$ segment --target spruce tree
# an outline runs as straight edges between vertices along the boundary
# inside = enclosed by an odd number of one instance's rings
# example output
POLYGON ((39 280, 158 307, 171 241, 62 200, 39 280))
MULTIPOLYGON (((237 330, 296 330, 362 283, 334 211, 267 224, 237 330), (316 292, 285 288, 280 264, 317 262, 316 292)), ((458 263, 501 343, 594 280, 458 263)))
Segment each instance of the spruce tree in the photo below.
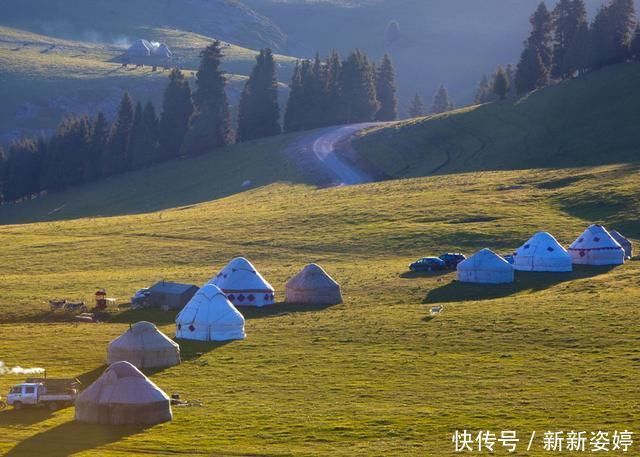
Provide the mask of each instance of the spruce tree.
POLYGON ((169 83, 164 93, 163 104, 159 124, 159 139, 158 160, 168 160, 179 156, 184 142, 185 136, 189 126, 189 122, 194 110, 191 91, 189 84, 184 75, 179 69, 175 68, 171 71, 169 78, 169 83))
POLYGON ((10 146, 5 167, 6 167, 6 174, 4 193, 5 200, 11 202, 21 199, 30 197, 41 191, 40 180, 41 157, 38 154, 37 142, 32 139, 21 139, 13 142, 10 146))
POLYGON ((566 77, 569 75, 563 71, 567 68, 565 61, 568 57, 567 54, 580 28, 587 24, 587 11, 583 0, 559 0, 552 13, 554 33, 553 62, 551 73, 552 77, 566 77))
POLYGON ((632 57, 636 60, 640 60, 640 24, 637 25, 634 37, 631 44, 631 53, 632 57))
POLYGON ((492 101, 495 97, 490 83, 488 78, 485 73, 481 79, 478 85, 474 99, 474 104, 483 104, 492 101))
POLYGON ((515 79, 516 90, 518 94, 522 94, 527 93, 537 88, 547 85, 549 80, 549 69, 544 64, 541 57, 535 49, 531 47, 525 47, 517 67, 515 79))
POLYGON ((594 48, 594 54, 593 62, 595 67, 598 68, 608 65, 623 62, 631 56, 631 47, 635 32, 636 22, 635 10, 633 0, 612 0, 599 10, 593 22, 592 29, 592 37, 594 48))
POLYGON ((431 109, 431 112, 435 114, 443 113, 449 111, 453 109, 454 105, 450 98, 447 90, 445 86, 441 85, 438 90, 434 96, 431 109))
POLYGON ((580 25, 568 47, 565 57, 562 63, 561 74, 569 76, 589 68, 594 65, 594 47, 593 36, 587 23, 580 25))
POLYGON ((58 127, 47 147, 42 176, 43 187, 51 191, 61 190, 71 186, 82 184, 86 175, 85 168, 88 156, 90 152, 91 130, 88 116, 66 118, 58 127))
POLYGON ((400 40, 401 36, 400 26, 398 22, 393 20, 388 23, 385 32, 385 41, 387 45, 392 45, 396 43, 400 40))
POLYGON ((376 95, 381 107, 376 114, 376 121, 393 121, 397 119, 397 103, 396 94, 395 71, 389 55, 385 54, 380 65, 377 69, 376 76, 376 95))
POLYGON ((136 106, 129 150, 130 150, 130 161, 132 170, 144 167, 154 163, 157 159, 158 137, 158 121, 153 104, 149 101, 144 107, 139 102, 136 106))
POLYGON ((102 111, 95 116, 91 125, 88 153, 85 158, 84 171, 84 182, 91 182, 103 174, 103 170, 107 144, 109 133, 109 125, 102 111))
POLYGON ((342 99, 342 117, 345 123, 364 122, 372 121, 379 108, 378 102, 376 98, 375 78, 373 67, 366 56, 360 50, 356 50, 349 55, 342 65, 341 79, 342 99))
POLYGON ((208 152, 212 149, 227 145, 231 140, 229 105, 225 90, 226 79, 220 67, 223 55, 221 42, 217 40, 200 53, 201 61, 196 77, 196 84, 197 88, 193 98, 196 110, 190 120, 189 129, 185 137, 183 148, 184 153, 188 155, 196 155, 208 152))
POLYGON ((493 90, 495 94, 500 100, 504 100, 507 96, 509 92, 510 86, 509 80, 506 72, 500 65, 496 72, 493 83, 493 90))
POLYGON ((342 63, 339 55, 337 51, 333 50, 330 54, 325 63, 326 67, 325 76, 326 74, 326 90, 327 110, 325 122, 325 125, 335 125, 343 123, 343 119, 341 117, 341 79, 342 63))
POLYGON ((295 66, 290 85, 290 90, 284 117, 284 131, 288 133, 302 130, 302 115, 304 108, 304 98, 302 82, 302 63, 298 61, 295 66))
POLYGON ((107 144, 107 151, 104 170, 105 174, 109 175, 126 170, 128 165, 127 160, 129 156, 128 146, 129 146, 131 132, 133 124, 134 111, 133 102, 127 92, 125 92, 121 101, 117 116, 111 128, 107 144))
POLYGON ((408 112, 409 116, 412 118, 424 116, 425 114, 424 104, 419 94, 416 94, 413 99, 409 107, 408 112))
POLYGON ((244 141, 276 135, 281 132, 279 121, 280 114, 278 102, 278 89, 275 63, 271 49, 262 49, 256 59, 256 63, 241 95, 239 106, 237 140, 244 141))

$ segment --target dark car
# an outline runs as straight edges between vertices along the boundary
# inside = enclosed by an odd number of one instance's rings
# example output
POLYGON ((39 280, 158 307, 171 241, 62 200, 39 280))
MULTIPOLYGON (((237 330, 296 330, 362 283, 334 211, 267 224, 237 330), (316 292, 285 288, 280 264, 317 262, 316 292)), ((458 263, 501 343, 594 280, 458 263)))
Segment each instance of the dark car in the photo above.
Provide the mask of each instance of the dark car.
POLYGON ((460 253, 447 253, 438 257, 444 261, 448 269, 456 269, 458 264, 465 260, 466 260, 466 256, 460 253))
POLYGON ((444 270, 447 268, 445 262, 439 258, 435 257, 425 257, 413 263, 409 267, 409 269, 414 272, 423 271, 429 271, 444 270))

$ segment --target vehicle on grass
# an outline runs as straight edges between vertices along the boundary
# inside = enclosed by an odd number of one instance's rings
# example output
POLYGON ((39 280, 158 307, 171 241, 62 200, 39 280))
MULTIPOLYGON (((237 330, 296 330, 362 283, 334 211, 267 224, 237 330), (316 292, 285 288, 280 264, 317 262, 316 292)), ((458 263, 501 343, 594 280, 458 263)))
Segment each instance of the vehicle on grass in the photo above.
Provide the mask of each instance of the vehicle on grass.
POLYGON ((151 293, 150 288, 144 288, 137 291, 131 299, 131 307, 135 309, 142 308, 146 307, 148 304, 147 300, 151 293))
POLYGON ((447 253, 439 256, 439 258, 445 262, 447 268, 455 270, 458 264, 465 260, 466 260, 466 256, 460 253, 447 253))
POLYGON ((447 267, 444 261, 437 257, 424 257, 409 265, 409 270, 413 272, 430 271, 438 271, 445 270, 447 267))
POLYGON ((15 385, 10 388, 7 398, 7 404, 11 405, 15 410, 19 410, 26 406, 43 407, 48 407, 51 411, 55 411, 63 407, 69 406, 74 403, 80 387, 80 382, 76 379, 53 379, 31 378, 20 384, 15 385))

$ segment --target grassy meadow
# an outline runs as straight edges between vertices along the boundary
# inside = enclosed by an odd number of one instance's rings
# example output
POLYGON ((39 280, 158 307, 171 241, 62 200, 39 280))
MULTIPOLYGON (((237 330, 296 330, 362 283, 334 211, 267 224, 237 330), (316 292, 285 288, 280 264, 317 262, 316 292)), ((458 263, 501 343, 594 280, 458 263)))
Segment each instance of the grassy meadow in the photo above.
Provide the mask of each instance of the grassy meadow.
MULTIPOLYGON (((452 455, 451 433, 456 429, 518 430, 525 442, 532 430, 638 430, 640 357, 638 261, 613 269, 581 268, 570 274, 518 274, 516 284, 500 286, 465 286, 454 282, 454 274, 408 275, 407 264, 419 256, 454 250, 470 254, 483 246, 508 253, 540 229, 548 230, 567 245, 591 222, 599 221, 639 238, 638 168, 632 164, 587 168, 467 173, 326 189, 300 184, 276 183, 212 201, 147 212, 136 195, 141 189, 123 182, 112 216, 0 226, 0 278, 0 353, 6 365, 43 366, 50 376, 79 376, 88 383, 103 371, 107 343, 138 319, 152 320, 173 336, 173 314, 129 310, 125 303, 135 289, 163 279, 203 284, 233 256, 246 255, 275 287, 282 301, 285 281, 311 260, 322 264, 342 285, 345 304, 322 309, 283 304, 260 310, 245 310, 247 339, 222 345, 182 344, 183 364, 150 375, 169 394, 203 402, 203 406, 174 408, 174 421, 144 430, 75 424, 72 408, 52 413, 40 410, 0 411, 0 452, 11 456, 46 455, 342 455, 452 455), (50 314, 45 303, 51 297, 89 298, 97 286, 120 300, 109 323, 79 325, 50 314), (433 319, 428 311, 433 304, 442 304, 445 310, 433 319)), ((1 376, 0 393, 22 378, 1 376)), ((518 455, 546 455, 539 441, 532 452, 518 451, 518 455)), ((168 190, 180 186, 179 179, 164 183, 168 190)), ((77 193, 95 197, 91 186, 77 193)))
POLYGON ((414 119, 398 123, 389 128, 377 129, 362 137, 353 144, 367 162, 390 177, 401 178, 468 171, 568 167, 637 161, 640 132, 637 128, 638 108, 636 101, 640 98, 640 63, 634 62, 609 67, 531 93, 524 97, 464 108, 440 115, 414 119))

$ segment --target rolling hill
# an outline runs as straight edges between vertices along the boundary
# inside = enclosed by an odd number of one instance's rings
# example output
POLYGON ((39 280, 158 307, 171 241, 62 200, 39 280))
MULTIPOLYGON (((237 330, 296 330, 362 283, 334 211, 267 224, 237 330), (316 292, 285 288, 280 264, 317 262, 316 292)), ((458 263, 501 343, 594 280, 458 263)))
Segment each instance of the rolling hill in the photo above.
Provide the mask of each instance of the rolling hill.
POLYGON ((534 92, 522 98, 467 108, 441 115, 415 119, 399 123, 391 127, 369 132, 353 143, 364 161, 387 176, 398 178, 478 170, 523 169, 541 167, 567 167, 640 161, 640 131, 636 126, 640 96, 640 63, 627 63, 587 74, 582 77, 534 92))
MULTIPOLYGON (((37 34, 23 30, 0 26, 0 97, 3 102, 0 107, 0 143, 5 143, 16 137, 50 132, 63 117, 71 113, 95 113, 101 109, 110 116, 114 114, 123 92, 127 90, 136 98, 144 101, 152 99, 159 108, 163 91, 167 83, 168 71, 161 68, 155 73, 150 66, 122 68, 119 59, 126 49, 124 45, 69 40, 37 34)), ((192 77, 191 70, 198 68, 198 53, 214 39, 193 33, 143 27, 138 29, 139 34, 150 39, 165 42, 174 50, 175 57, 170 63, 188 70, 188 75, 192 77)), ((232 103, 237 102, 242 87, 254 63, 255 51, 231 44, 225 44, 225 68, 230 74, 229 96, 232 103)), ((294 59, 286 56, 276 56, 281 78, 288 79, 294 59)), ((286 97, 286 87, 282 85, 283 97, 286 97)))
MULTIPOLYGON (((302 185, 275 184, 207 203, 146 214, 0 226, 0 275, 3 279, 0 307, 0 353, 7 366, 44 366, 49 376, 79 376, 87 385, 104 370, 106 344, 136 321, 149 319, 173 336, 173 313, 132 311, 124 304, 135 289, 163 278, 202 284, 235 255, 247 255, 277 290, 277 300, 282 301, 284 282, 309 261, 319 262, 341 283, 346 303, 327 308, 280 304, 261 310, 244 309, 248 339, 221 345, 182 343, 182 365, 149 374, 163 390, 203 405, 175 408, 172 422, 149 428, 105 428, 74 423, 72 407, 51 413, 46 410, 0 411, 0 454, 29 457, 46 448, 48 455, 110 456, 175 454, 190 455, 449 455, 453 430, 517 430, 521 439, 548 430, 638 430, 638 375, 639 261, 615 269, 579 268, 572 274, 519 274, 514 285, 481 287, 456 283, 453 274, 410 275, 406 265, 418 256, 452 250, 470 253, 485 246, 507 253, 540 229, 549 230, 567 245, 593 220, 623 229, 637 226, 640 192, 637 167, 609 166, 595 168, 485 172, 392 181, 319 190, 302 185), (46 300, 53 297, 89 298, 97 286, 120 300, 110 323, 76 325, 49 313, 46 300), (433 319, 428 310, 434 304, 444 305, 444 311, 433 319), (603 204, 603 198, 616 199, 617 208, 603 204)), ((0 392, 21 378, 0 375, 0 392)), ((539 437, 528 456, 546 455, 539 437)))

